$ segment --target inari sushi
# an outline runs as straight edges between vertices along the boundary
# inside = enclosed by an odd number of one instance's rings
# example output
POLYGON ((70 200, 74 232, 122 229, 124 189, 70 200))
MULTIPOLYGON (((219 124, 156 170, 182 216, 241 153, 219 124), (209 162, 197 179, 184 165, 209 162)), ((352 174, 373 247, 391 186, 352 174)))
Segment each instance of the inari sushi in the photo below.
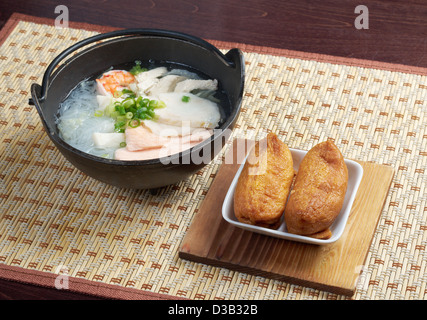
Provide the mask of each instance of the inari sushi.
POLYGON ((295 234, 303 235, 321 239, 327 239, 331 237, 331 232, 329 228, 337 217, 341 210, 346 192, 348 181, 348 170, 343 157, 340 151, 334 143, 330 141, 326 141, 316 145, 306 154, 301 163, 285 210, 285 220, 288 232, 295 234))
POLYGON ((269 133, 265 139, 257 142, 250 152, 247 159, 236 186, 234 197, 234 210, 236 218, 241 222, 253 225, 277 229, 281 222, 294 175, 293 162, 291 153, 287 145, 283 142, 273 133, 269 133))

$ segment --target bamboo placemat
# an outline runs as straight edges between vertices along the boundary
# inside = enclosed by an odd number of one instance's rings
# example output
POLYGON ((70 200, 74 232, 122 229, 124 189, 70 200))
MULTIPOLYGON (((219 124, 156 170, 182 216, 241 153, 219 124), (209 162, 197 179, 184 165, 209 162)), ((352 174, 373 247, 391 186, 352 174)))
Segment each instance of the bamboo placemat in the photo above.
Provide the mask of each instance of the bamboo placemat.
MULTIPOLYGON (((80 283, 73 290, 89 293, 88 286, 109 288, 90 292, 112 297, 119 291, 129 293, 123 297, 159 298, 178 297, 196 299, 348 299, 338 295, 179 259, 178 249, 221 164, 221 155, 203 169, 186 180, 163 189, 156 196, 149 192, 115 188, 94 180, 78 171, 58 153, 43 130, 35 109, 28 105, 30 83, 39 82, 48 64, 61 51, 77 41, 104 30, 93 26, 70 24, 70 29, 56 29, 51 22, 16 14, 2 31, 2 44, 0 50, 0 123, 1 136, 0 235, 0 277, 52 286, 55 277, 61 268, 68 271, 70 282, 80 283)), ((320 141, 332 138, 347 158, 389 165, 395 168, 395 176, 365 264, 354 271, 360 274, 354 299, 424 299, 426 295, 427 198, 426 194, 427 134, 426 130, 427 116, 426 105, 427 81, 425 69, 242 45, 211 41, 224 50, 236 46, 243 50, 246 62, 246 83, 241 115, 231 138, 257 138, 270 131, 276 132, 290 147, 307 150, 320 141)))

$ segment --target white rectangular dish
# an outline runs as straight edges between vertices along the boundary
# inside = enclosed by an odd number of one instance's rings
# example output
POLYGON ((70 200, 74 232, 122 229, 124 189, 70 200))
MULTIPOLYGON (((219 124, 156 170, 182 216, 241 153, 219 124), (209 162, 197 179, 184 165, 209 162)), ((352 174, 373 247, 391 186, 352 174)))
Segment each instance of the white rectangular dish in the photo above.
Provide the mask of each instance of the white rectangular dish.
MULTIPOLYGON (((343 206, 338 216, 330 228, 332 235, 330 239, 319 239, 288 233, 282 216, 282 222, 279 228, 275 230, 239 222, 234 213, 234 193, 238 179, 242 171, 247 158, 247 156, 240 166, 230 186, 223 203, 222 210, 223 217, 226 221, 235 226, 241 228, 254 232, 274 237, 301 242, 315 244, 328 244, 337 241, 343 233, 359 186, 363 175, 363 167, 358 163, 352 160, 344 159, 348 169, 348 184, 343 206)), ((307 151, 290 148, 293 159, 294 169, 298 171, 299 166, 307 151)))

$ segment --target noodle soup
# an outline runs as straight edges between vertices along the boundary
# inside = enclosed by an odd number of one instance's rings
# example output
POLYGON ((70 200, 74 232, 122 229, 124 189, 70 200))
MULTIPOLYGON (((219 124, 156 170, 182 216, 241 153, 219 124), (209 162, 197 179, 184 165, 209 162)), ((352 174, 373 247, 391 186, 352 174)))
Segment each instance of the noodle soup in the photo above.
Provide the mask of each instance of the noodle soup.
POLYGON ((80 151, 100 157, 119 160, 145 160, 159 158, 186 150, 209 138, 224 119, 223 109, 227 107, 228 101, 217 80, 211 79, 196 71, 180 65, 137 61, 129 65, 119 66, 106 71, 97 77, 87 79, 78 84, 60 105, 56 122, 60 136, 64 141, 80 151))

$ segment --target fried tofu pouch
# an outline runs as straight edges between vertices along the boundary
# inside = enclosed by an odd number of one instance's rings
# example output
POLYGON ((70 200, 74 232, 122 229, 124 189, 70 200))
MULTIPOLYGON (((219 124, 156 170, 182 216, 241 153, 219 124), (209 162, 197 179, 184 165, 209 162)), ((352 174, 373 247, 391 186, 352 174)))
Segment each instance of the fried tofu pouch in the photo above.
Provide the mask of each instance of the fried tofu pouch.
POLYGON ((343 204, 348 182, 348 170, 343 157, 340 151, 332 141, 326 141, 316 145, 308 152, 301 162, 285 211, 285 220, 287 228, 290 233, 308 236, 321 239, 327 239, 331 237, 330 227, 340 212, 343 204))
POLYGON ((276 229, 279 227, 284 211, 294 175, 293 162, 292 155, 287 145, 283 142, 273 133, 269 133, 265 139, 257 142, 251 150, 249 154, 236 186, 234 197, 234 209, 235 215, 239 221, 248 224, 276 229))

